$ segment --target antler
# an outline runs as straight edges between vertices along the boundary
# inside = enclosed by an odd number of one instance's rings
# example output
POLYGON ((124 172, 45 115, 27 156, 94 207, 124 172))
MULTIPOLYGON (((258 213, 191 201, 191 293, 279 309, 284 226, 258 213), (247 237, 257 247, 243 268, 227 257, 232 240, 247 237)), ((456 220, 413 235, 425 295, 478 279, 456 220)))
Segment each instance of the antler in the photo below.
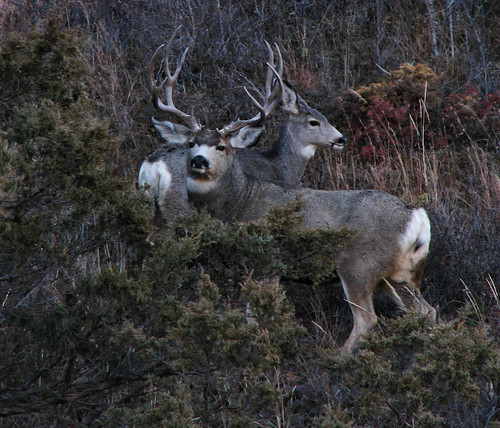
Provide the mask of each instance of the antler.
POLYGON ((268 60, 267 64, 268 68, 266 76, 265 91, 265 98, 263 106, 250 94, 246 87, 243 88, 259 111, 259 113, 252 118, 247 120, 239 120, 234 121, 217 131, 223 137, 235 132, 246 126, 260 124, 275 110, 281 100, 283 88, 282 76, 283 72, 283 63, 281 54, 277 43, 275 46, 278 53, 278 70, 275 69, 274 56, 273 50, 267 41, 265 41, 268 52, 268 60))
MULTIPOLYGON (((155 63, 161 51, 165 45, 163 44, 157 49, 151 61, 149 68, 149 84, 152 96, 152 100, 155 107, 167 113, 173 114, 186 123, 191 130, 196 131, 201 129, 201 125, 194 116, 183 112, 176 108, 173 102, 173 87, 184 64, 189 47, 185 49, 178 64, 174 73, 170 72, 169 56, 173 43, 181 27, 180 25, 174 32, 167 45, 165 55, 163 60, 166 77, 158 84, 155 74, 155 63), (166 105, 160 99, 160 91, 165 87, 166 105)), ((160 65, 159 76, 162 66, 160 65)))

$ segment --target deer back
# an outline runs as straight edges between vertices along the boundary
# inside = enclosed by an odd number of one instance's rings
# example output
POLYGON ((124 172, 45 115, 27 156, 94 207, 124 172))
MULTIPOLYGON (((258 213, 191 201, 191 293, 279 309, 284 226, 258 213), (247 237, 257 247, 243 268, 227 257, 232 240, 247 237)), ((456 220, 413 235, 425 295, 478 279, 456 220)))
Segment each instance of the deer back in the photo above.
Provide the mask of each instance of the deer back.
POLYGON ((318 229, 350 227, 367 241, 374 239, 380 243, 379 235, 390 240, 403 232, 410 218, 413 207, 393 196, 384 192, 375 190, 353 191, 328 191, 300 188, 260 180, 246 174, 240 162, 232 160, 238 150, 227 146, 223 151, 213 146, 198 145, 199 141, 188 151, 188 162, 187 187, 190 200, 199 208, 205 207, 212 216, 227 221, 254 221, 262 219, 275 207, 283 207, 297 200, 303 200, 304 228, 318 229), (205 170, 195 174, 192 170, 193 158, 204 157, 207 170, 212 169, 217 172, 210 177, 203 175, 205 170))

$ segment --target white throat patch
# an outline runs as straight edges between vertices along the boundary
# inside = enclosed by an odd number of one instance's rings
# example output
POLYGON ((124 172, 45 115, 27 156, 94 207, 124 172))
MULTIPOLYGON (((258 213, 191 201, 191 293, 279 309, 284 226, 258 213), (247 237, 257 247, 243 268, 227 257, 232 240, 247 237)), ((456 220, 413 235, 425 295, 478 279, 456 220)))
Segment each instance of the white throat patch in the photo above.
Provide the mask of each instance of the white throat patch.
POLYGON ((303 157, 309 159, 313 157, 317 148, 317 146, 312 144, 308 144, 308 145, 301 148, 300 152, 303 157))
POLYGON ((200 195, 207 193, 211 190, 216 186, 216 180, 208 180, 196 179, 188 176, 186 182, 187 189, 189 193, 200 195))

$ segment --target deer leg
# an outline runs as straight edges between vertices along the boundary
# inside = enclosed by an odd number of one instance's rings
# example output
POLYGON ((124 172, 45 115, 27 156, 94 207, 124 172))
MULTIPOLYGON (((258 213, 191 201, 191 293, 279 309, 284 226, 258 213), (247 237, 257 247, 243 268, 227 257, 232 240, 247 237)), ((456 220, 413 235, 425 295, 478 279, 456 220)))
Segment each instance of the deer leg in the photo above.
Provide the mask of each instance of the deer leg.
POLYGON ((383 289, 398 305, 402 309, 407 312, 412 312, 419 316, 426 316, 435 323, 436 319, 436 311, 423 297, 418 287, 411 283, 402 283, 391 281, 389 281, 383 289), (387 286, 389 286, 392 290, 391 294, 387 293, 387 286), (392 296, 393 292, 397 297, 397 302, 392 296))
POLYGON ((372 297, 374 287, 372 287, 357 289, 347 282, 339 274, 345 293, 353 315, 353 327, 349 337, 342 348, 342 352, 351 352, 357 345, 359 341, 364 335, 370 331, 377 322, 377 317, 374 309, 372 297))
POLYGON ((420 290, 420 284, 422 275, 425 265, 425 261, 421 261, 411 271, 403 272, 399 272, 391 278, 388 279, 384 278, 381 284, 381 288, 402 310, 414 312, 418 316, 428 316, 434 323, 436 320, 436 310, 422 297, 420 290))
POLYGON ((408 309, 393 285, 390 280, 383 278, 381 282, 380 283, 380 287, 383 292, 398 306, 398 308, 404 311, 407 311, 408 309))

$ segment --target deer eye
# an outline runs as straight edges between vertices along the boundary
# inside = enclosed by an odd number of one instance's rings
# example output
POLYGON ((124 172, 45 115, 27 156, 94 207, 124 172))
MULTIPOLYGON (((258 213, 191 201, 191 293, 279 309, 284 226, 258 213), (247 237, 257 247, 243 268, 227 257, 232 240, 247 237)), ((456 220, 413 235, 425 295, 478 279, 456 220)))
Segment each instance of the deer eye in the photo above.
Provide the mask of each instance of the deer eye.
POLYGON ((220 145, 216 147, 216 150, 221 151, 225 151, 226 147, 222 145, 220 145))
POLYGON ((314 119, 313 119, 309 120, 310 127, 311 126, 316 127, 320 126, 320 122, 314 119))
POLYGON ((195 143, 191 141, 188 143, 188 147, 191 148, 193 148, 195 145, 195 143))

